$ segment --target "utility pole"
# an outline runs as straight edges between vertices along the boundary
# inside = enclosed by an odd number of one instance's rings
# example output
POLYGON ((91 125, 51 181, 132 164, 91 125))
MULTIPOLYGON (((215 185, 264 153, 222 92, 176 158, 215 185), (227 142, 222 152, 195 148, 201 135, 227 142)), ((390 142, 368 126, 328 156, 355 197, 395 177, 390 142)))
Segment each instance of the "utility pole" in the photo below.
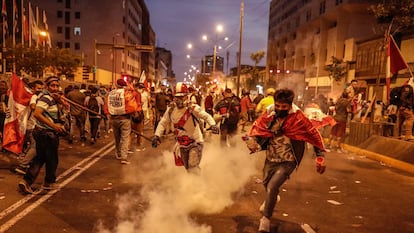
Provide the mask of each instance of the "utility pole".
POLYGON ((244 8, 244 0, 242 0, 241 4, 240 13, 240 28, 239 43, 238 60, 237 78, 237 90, 236 95, 239 96, 240 82, 241 67, 242 45, 243 26, 244 8))

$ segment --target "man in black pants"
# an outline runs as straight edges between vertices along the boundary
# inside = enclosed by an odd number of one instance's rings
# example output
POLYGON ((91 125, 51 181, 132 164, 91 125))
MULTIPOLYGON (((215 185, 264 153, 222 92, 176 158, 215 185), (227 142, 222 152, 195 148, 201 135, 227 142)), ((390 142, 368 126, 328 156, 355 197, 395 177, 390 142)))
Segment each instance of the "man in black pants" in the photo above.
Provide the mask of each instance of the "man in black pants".
POLYGON ((56 172, 58 164, 58 158, 59 134, 66 132, 64 125, 60 123, 59 115, 58 102, 60 98, 59 89, 60 86, 58 77, 52 76, 45 81, 46 85, 46 88, 39 96, 34 113, 37 123, 33 131, 33 136, 36 142, 36 155, 33 159, 27 172, 23 179, 19 182, 18 186, 23 193, 33 193, 33 190, 31 186, 35 181, 40 171, 41 167, 45 164, 46 173, 44 179, 43 190, 55 188, 56 178, 56 172))

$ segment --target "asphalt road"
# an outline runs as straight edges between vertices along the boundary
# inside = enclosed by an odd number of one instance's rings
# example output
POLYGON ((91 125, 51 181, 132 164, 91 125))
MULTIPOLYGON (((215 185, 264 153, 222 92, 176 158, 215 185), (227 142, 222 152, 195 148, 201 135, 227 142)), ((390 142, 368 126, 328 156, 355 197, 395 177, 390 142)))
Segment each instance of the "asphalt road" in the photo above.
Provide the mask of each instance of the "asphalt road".
MULTIPOLYGON (((183 168, 174 166, 172 153, 173 147, 173 137, 163 136, 160 148, 152 149, 147 141, 145 151, 135 151, 130 155, 131 165, 121 165, 114 156, 112 136, 99 139, 97 144, 92 145, 76 142, 71 146, 62 139, 60 149, 60 160, 58 172, 60 189, 42 193, 41 195, 23 195, 17 191, 17 183, 21 177, 9 171, 7 165, 14 161, 6 155, 1 155, 0 184, 0 232, 15 233, 32 233, 55 232, 80 233, 98 232, 135 233, 196 233, 246 233, 257 232, 260 215, 258 209, 264 198, 264 189, 260 183, 262 165, 264 157, 263 153, 249 155, 238 134, 235 138, 235 146, 231 148, 219 148, 216 135, 207 135, 201 172, 199 176, 186 173, 183 168)), ((305 226, 311 227, 314 232, 327 233, 405 233, 414 232, 414 175, 394 169, 356 154, 331 152, 326 154, 327 160, 327 172, 322 175, 316 174, 313 155, 308 151, 301 165, 284 186, 280 193, 281 199, 277 206, 272 219, 272 233, 294 233, 305 232, 305 226)), ((37 183, 41 185, 44 173, 40 173, 37 183)), ((152 131, 148 130, 145 135, 150 136, 152 131)))

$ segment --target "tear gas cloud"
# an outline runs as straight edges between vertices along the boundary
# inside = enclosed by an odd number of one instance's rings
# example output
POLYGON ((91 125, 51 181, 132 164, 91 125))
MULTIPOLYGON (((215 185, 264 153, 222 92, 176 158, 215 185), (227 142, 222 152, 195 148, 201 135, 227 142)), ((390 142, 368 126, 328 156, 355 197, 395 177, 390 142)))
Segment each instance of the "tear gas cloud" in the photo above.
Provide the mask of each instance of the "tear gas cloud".
POLYGON ((138 176, 145 176, 139 194, 128 193, 118 198, 118 223, 114 230, 105 229, 104 223, 98 223, 98 232, 103 233, 113 232, 118 233, 163 233, 167 232, 174 233, 212 233, 211 226, 197 223, 191 218, 190 214, 210 214, 219 213, 232 204, 234 195, 243 190, 244 185, 257 173, 256 166, 257 158, 250 155, 244 144, 241 140, 235 148, 220 148, 217 143, 204 143, 203 157, 201 163, 201 175, 190 174, 182 167, 175 166, 172 152, 164 151, 160 157, 143 164, 138 165, 128 173, 127 180, 137 179, 138 176))

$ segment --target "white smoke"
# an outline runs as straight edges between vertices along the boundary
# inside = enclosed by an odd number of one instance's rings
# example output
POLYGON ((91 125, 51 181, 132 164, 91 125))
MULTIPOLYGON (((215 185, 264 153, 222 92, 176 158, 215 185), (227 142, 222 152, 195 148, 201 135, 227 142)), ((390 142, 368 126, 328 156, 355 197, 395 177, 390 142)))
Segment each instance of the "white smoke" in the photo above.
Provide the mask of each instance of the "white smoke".
POLYGON ((201 175, 190 174, 182 167, 178 167, 174 165, 172 152, 164 152, 162 157, 152 160, 139 168, 141 174, 129 174, 134 177, 141 176, 144 172, 147 179, 143 180, 143 184, 140 194, 129 193, 118 198, 118 214, 119 223, 113 231, 106 230, 101 222, 98 227, 98 232, 103 233, 113 232, 118 233, 194 233, 212 233, 211 227, 207 225, 198 223, 191 218, 191 214, 212 214, 219 213, 232 204, 234 196, 243 191, 243 187, 257 171, 256 166, 257 159, 250 155, 243 142, 232 148, 222 148, 216 147, 217 143, 205 143, 201 165, 201 175))

